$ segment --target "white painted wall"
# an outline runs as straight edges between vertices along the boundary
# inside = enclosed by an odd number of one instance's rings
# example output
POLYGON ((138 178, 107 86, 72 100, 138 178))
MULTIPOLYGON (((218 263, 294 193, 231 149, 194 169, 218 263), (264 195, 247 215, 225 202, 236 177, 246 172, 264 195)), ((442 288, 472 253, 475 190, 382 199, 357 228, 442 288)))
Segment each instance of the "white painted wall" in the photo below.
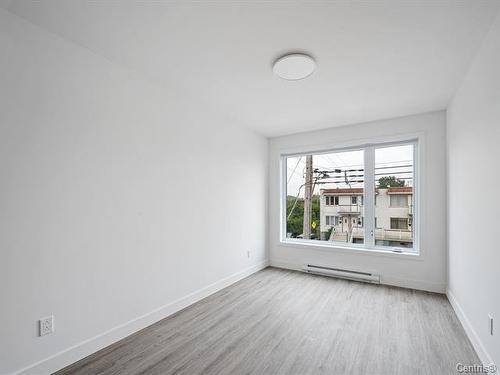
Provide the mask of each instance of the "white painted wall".
POLYGON ((448 109, 447 133, 448 163, 448 207, 449 227, 448 231, 449 253, 449 267, 448 294, 455 303, 456 308, 482 360, 500 365, 500 253, 497 238, 493 234, 498 232, 500 225, 500 202, 498 198, 500 150, 500 15, 496 19, 485 39, 448 109), (494 315, 496 326, 495 336, 489 334, 487 313, 494 315), (478 197, 482 197, 482 212, 478 211, 478 197), (486 190, 497 192, 492 195, 485 194, 486 190), (479 213, 482 220, 475 219, 479 213))
POLYGON ((0 10, 0 301, 0 374, 11 373, 55 355, 29 372, 43 374, 91 352, 261 267, 266 259, 267 140, 217 115, 172 87, 168 90, 156 86, 88 51, 0 10), (37 318, 55 314, 55 334, 37 338, 37 318))
POLYGON ((296 269, 307 263, 344 267, 354 269, 376 272, 380 274, 383 283, 398 285, 440 292, 444 292, 446 284, 446 206, 445 195, 446 191, 445 158, 445 111, 431 113, 355 125, 274 138, 270 139, 269 212, 269 244, 271 265, 288 268, 296 269), (280 243, 280 157, 282 153, 314 151, 348 145, 363 144, 370 141, 418 135, 422 138, 420 155, 421 239, 420 250, 422 255, 417 258, 408 255, 390 254, 382 254, 306 245, 286 244, 280 243))

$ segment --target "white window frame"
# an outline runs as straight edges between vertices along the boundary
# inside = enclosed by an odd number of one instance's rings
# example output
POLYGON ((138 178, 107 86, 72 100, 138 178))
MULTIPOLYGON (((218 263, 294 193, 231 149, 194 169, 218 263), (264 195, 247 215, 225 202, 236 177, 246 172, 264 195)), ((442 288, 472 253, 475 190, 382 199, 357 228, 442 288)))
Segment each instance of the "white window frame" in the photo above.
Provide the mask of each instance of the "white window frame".
POLYGON ((390 254, 396 256, 409 256, 421 258, 422 254, 420 247, 420 220, 420 195, 421 185, 419 169, 424 162, 421 156, 421 151, 423 140, 420 134, 416 136, 389 141, 383 140, 349 145, 341 147, 325 147, 297 152, 281 153, 280 158, 281 168, 280 195, 280 218, 281 222, 280 229, 280 240, 281 244, 314 246, 324 248, 338 249, 344 251, 362 251, 373 254, 390 254), (365 232, 364 243, 360 244, 353 243, 347 244, 340 242, 286 238, 286 215, 287 177, 286 159, 290 157, 324 154, 337 152, 356 151, 364 151, 364 193, 363 197, 364 215, 363 225, 365 232), (368 194, 369 190, 375 192, 375 149, 396 146, 409 145, 413 145, 413 215, 412 225, 413 235, 413 248, 390 246, 375 245, 375 194, 368 194))

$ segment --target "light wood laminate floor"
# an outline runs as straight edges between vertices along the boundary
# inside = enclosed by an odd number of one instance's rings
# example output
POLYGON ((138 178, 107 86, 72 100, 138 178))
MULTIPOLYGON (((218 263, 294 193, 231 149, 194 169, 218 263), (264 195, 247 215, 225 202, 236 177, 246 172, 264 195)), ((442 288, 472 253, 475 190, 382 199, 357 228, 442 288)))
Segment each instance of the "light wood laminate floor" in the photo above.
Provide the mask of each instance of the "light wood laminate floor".
POLYGON ((94 375, 129 374, 184 374, 188 375, 205 374, 301 374, 384 374, 456 374, 456 364, 481 364, 449 303, 444 295, 318 276, 273 268, 267 268, 189 307, 56 373, 59 374, 90 374, 94 375))

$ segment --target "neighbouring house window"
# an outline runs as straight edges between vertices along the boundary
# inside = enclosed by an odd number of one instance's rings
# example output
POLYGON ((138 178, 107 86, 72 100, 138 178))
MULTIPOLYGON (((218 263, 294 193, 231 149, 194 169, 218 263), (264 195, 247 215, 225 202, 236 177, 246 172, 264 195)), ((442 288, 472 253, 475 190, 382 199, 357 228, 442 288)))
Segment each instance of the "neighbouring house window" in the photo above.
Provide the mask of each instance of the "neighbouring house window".
POLYGON ((391 218, 390 224, 391 228, 391 229, 402 230, 408 230, 408 218, 391 218))
POLYGON ((370 145, 357 148, 329 151, 311 154, 289 155, 283 157, 285 172, 282 180, 284 185, 283 208, 284 225, 282 232, 282 241, 320 241, 335 245, 344 245, 367 248, 405 247, 405 251, 419 252, 415 245, 416 215, 417 211, 414 206, 415 186, 415 156, 417 141, 410 141, 390 144, 370 145), (369 175, 369 182, 364 177, 369 175))
POLYGON ((393 207, 407 207, 408 205, 408 196, 406 195, 390 195, 390 206, 393 207))
POLYGON ((338 216, 334 216, 329 215, 325 216, 326 221, 326 225, 334 226, 338 225, 338 216))
POLYGON ((338 205, 339 203, 339 197, 337 196, 327 196, 325 197, 326 201, 326 205, 338 205))

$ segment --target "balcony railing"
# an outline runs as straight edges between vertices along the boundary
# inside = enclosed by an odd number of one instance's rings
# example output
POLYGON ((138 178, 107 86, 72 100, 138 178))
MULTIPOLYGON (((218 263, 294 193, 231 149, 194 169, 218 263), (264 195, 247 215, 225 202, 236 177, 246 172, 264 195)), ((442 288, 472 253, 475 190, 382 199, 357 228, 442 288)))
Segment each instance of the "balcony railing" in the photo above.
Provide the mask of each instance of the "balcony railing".
POLYGON ((332 207, 337 207, 337 210, 339 214, 360 214, 362 211, 362 205, 352 204, 350 205, 340 205, 334 206, 332 207))
POLYGON ((413 235, 412 231, 400 229, 376 229, 375 232, 375 236, 376 240, 391 240, 408 241, 412 241, 413 239, 413 235))
MULTIPOLYGON (((409 242, 413 241, 413 235, 412 231, 408 230, 400 229, 389 229, 377 228, 375 231, 375 239, 379 240, 409 242)), ((353 238, 360 238, 360 239, 364 238, 364 228, 353 228, 352 233, 353 238)), ((337 235, 342 236, 338 232, 337 235)))

